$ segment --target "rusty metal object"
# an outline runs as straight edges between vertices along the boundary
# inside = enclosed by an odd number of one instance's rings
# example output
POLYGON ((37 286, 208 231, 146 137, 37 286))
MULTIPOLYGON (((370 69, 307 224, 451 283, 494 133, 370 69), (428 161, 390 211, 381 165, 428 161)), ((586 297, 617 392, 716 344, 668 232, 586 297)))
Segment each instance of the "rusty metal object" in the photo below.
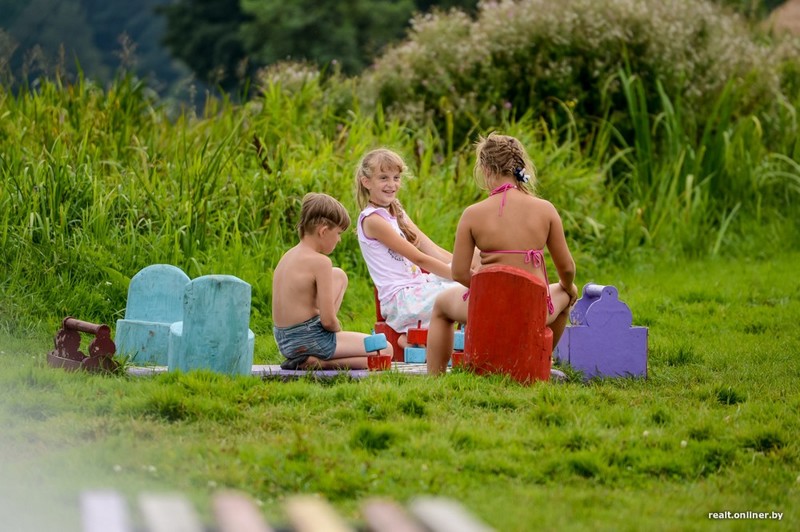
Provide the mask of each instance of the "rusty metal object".
POLYGON ((106 324, 94 324, 67 316, 62 322, 62 326, 54 338, 55 349, 48 353, 48 364, 52 367, 62 368, 69 371, 82 369, 90 371, 115 371, 119 365, 113 358, 117 348, 110 336, 111 330, 106 324), (88 356, 79 350, 81 341, 80 332, 93 334, 95 337, 88 347, 88 356))

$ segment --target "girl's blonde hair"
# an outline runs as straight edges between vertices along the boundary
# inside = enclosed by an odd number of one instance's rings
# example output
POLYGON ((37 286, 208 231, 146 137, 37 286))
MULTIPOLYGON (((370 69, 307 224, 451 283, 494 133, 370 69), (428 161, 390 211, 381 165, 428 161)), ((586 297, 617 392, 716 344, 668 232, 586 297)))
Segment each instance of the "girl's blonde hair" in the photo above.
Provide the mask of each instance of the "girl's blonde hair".
POLYGON ((297 228, 300 238, 313 232, 318 226, 323 225, 332 228, 338 227, 343 231, 347 230, 351 222, 348 212, 342 204, 334 198, 326 194, 320 193, 308 193, 303 197, 300 216, 297 228))
MULTIPOLYGON (((356 201, 360 209, 364 209, 369 201, 369 191, 362 183, 362 178, 370 179, 383 171, 397 170, 402 177, 407 177, 407 167, 400 155, 386 148, 378 148, 365 154, 358 164, 355 174, 356 201)), ((389 214, 397 219, 398 225, 406 240, 413 244, 417 244, 418 236, 411 228, 405 216, 401 203, 395 198, 387 208, 389 214)))
POLYGON ((488 182, 490 178, 499 176, 514 177, 518 184, 518 189, 526 193, 531 193, 535 190, 536 180, 535 169, 528 154, 520 141, 514 137, 499 134, 492 132, 486 137, 480 137, 476 143, 476 161, 474 169, 474 174, 477 181, 478 174, 482 174, 485 188, 489 187, 488 182), (528 187, 516 176, 523 175, 529 176, 528 187))

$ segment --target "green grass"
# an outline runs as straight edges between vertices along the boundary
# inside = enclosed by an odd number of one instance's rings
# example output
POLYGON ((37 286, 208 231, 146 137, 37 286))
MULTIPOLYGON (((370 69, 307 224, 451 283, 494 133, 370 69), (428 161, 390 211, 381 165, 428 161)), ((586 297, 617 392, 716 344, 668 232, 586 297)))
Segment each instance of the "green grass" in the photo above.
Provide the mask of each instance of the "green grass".
POLYGON ((358 522, 358 505, 370 496, 387 496, 402 502, 422 493, 458 498, 476 515, 499 530, 614 530, 793 529, 800 521, 800 422, 797 384, 800 373, 800 283, 795 274, 799 254, 789 253, 765 261, 742 256, 738 260, 666 261, 623 266, 596 272, 590 280, 615 285, 633 312, 634 324, 649 326, 649 379, 537 384, 527 388, 500 378, 457 373, 440 379, 387 374, 356 382, 277 382, 245 377, 233 379, 204 372, 137 378, 68 373, 44 366, 53 331, 32 333, 24 339, 0 336, 0 443, 0 521, 16 530, 78 530, 78 493, 85 488, 114 487, 131 499, 141 491, 181 490, 206 511, 212 491, 230 486, 253 495, 271 522, 283 523, 282 500, 293 493, 320 493, 353 522, 358 522), (709 521, 708 512, 783 511, 783 521, 709 521))

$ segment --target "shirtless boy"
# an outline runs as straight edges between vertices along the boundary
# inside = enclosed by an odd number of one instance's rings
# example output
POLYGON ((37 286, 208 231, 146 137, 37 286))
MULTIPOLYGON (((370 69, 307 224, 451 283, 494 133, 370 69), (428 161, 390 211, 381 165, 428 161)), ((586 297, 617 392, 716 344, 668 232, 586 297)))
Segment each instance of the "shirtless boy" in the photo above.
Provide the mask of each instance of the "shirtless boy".
MULTIPOLYGON (((334 267, 328 255, 333 251, 350 224, 349 215, 341 203, 332 197, 322 193, 308 193, 303 199, 298 230, 301 241, 283 255, 274 271, 272 289, 273 334, 279 349, 286 359, 281 365, 283 369, 306 369, 310 368, 331 369, 367 369, 367 353, 364 346, 365 333, 342 331, 337 315, 348 284, 347 274, 340 268, 334 267)), ((389 345, 386 353, 392 352, 389 345)))

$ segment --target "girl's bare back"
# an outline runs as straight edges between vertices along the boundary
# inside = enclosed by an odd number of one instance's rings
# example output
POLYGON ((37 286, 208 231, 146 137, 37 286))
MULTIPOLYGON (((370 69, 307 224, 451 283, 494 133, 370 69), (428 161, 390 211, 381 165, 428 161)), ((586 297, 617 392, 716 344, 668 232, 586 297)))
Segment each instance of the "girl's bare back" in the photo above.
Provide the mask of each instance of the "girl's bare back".
POLYGON ((481 252, 481 265, 504 264, 522 268, 543 278, 542 267, 536 267, 533 262, 526 258, 525 251, 532 250, 542 250, 547 247, 553 221, 558 216, 551 202, 528 195, 511 188, 507 192, 494 195, 468 208, 463 217, 463 223, 467 224, 476 246, 481 252), (520 253, 493 253, 493 251, 517 251, 520 253))

